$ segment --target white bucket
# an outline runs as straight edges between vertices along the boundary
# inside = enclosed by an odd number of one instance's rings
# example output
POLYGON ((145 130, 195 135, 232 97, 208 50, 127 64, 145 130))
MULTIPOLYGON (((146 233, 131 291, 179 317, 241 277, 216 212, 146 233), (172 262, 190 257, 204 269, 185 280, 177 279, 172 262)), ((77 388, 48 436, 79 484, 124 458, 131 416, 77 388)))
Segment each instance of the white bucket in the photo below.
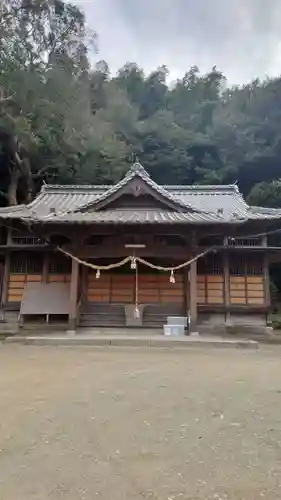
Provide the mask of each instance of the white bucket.
POLYGON ((171 329, 170 325, 163 325, 164 329, 164 335, 166 336, 170 336, 171 334, 171 329))
POLYGON ((182 325, 170 325, 171 335, 172 336, 184 336, 185 332, 184 326, 182 325))
POLYGON ((174 325, 178 326, 182 325, 182 326, 186 327, 187 325, 188 320, 186 316, 168 316, 167 319, 167 324, 172 326, 174 325))

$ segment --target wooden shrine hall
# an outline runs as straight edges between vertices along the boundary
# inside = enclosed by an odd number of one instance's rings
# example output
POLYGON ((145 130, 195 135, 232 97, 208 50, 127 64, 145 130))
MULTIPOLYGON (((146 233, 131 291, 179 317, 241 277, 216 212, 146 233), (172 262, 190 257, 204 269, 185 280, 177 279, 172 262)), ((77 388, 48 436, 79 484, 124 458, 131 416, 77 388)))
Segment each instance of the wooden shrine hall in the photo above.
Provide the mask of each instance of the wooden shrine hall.
POLYGON ((253 321, 265 324, 270 305, 269 263, 279 255, 279 249, 268 245, 267 233, 281 226, 281 210, 248 206, 236 185, 223 185, 161 186, 154 182, 142 166, 136 162, 120 182, 112 186, 77 186, 43 185, 39 194, 30 204, 0 208, 0 262, 1 310, 3 318, 17 318, 21 324, 30 321, 62 322, 72 331, 78 327, 109 326, 136 326, 159 327, 164 324, 168 315, 189 315, 191 330, 200 330, 200 325, 242 324, 253 321), (192 263, 172 272, 172 268, 188 262, 193 259, 192 263), (135 265, 138 257, 144 260, 135 265), (129 257, 124 265, 119 263, 129 257))

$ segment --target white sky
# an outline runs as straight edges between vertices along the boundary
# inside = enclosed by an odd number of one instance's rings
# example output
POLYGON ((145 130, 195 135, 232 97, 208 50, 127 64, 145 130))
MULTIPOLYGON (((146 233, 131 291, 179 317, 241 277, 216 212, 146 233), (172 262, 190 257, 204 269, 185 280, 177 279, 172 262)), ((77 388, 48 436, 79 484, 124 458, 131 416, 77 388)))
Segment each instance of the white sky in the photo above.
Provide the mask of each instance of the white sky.
POLYGON ((263 78, 267 75, 281 75, 281 0, 79 0, 73 1, 85 11, 88 25, 98 33, 99 54, 93 59, 103 59, 107 61, 113 73, 127 61, 136 62, 147 72, 162 64, 166 64, 170 70, 170 79, 182 76, 189 67, 196 64, 202 72, 209 71, 214 64, 226 75, 230 83, 244 83, 258 76, 263 78))

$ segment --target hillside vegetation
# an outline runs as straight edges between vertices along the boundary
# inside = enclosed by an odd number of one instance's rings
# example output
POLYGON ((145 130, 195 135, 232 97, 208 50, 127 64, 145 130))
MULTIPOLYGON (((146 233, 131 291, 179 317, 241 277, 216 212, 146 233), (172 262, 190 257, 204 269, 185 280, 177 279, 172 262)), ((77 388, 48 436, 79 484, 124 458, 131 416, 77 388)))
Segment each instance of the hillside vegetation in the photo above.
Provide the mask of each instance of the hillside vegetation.
POLYGON ((93 68, 90 64, 89 54, 98 47, 96 34, 88 30, 83 13, 76 6, 57 0, 2 0, 0 12, 0 201, 2 205, 29 201, 40 187, 43 181, 55 183, 106 183, 118 180, 137 157, 157 182, 167 184, 205 183, 209 184, 238 182, 240 189, 252 204, 281 206, 281 78, 254 81, 241 87, 229 87, 223 74, 215 66, 208 74, 202 74, 196 66, 188 68, 182 78, 172 84, 167 84, 169 69, 163 65, 147 76, 135 62, 126 63, 113 77, 106 62, 100 60, 93 68))

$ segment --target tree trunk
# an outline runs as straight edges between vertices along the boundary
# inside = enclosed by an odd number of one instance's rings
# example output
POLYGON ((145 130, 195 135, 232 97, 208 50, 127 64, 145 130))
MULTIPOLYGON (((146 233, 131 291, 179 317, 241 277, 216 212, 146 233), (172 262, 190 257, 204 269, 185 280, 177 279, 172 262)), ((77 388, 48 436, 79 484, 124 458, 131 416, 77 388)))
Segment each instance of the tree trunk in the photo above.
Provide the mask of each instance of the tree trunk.
POLYGON ((24 188, 25 186, 24 193, 24 202, 29 204, 32 200, 33 183, 32 178, 31 168, 29 159, 25 156, 22 161, 22 173, 24 180, 24 188))
POLYGON ((6 151, 10 164, 10 180, 7 195, 9 206, 17 205, 17 192, 20 180, 23 188, 23 196, 21 195, 21 199, 23 199, 24 203, 29 203, 32 199, 32 180, 31 167, 27 151, 23 145, 19 141, 17 137, 12 134, 6 134, 4 143, 6 151))
POLYGON ((20 172, 16 169, 12 169, 11 171, 9 187, 8 188, 8 194, 7 192, 8 202, 9 206, 13 206, 17 205, 17 192, 18 184, 20 176, 20 172))

